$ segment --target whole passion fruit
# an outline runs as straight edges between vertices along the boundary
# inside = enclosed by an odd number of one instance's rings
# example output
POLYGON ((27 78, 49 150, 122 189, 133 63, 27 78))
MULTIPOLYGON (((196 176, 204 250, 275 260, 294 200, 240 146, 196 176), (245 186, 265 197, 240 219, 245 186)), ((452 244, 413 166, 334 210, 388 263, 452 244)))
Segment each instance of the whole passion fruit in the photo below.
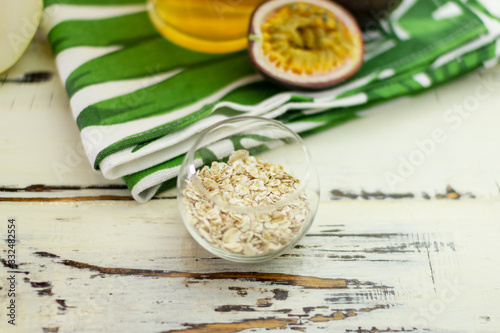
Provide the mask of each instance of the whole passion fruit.
POLYGON ((249 33, 249 56, 257 70, 272 81, 291 88, 313 90, 327 88, 345 80, 358 71, 362 64, 364 51, 362 36, 356 21, 348 11, 334 2, 325 0, 302 0, 298 2, 287 0, 268 0, 258 6, 251 17, 249 33))

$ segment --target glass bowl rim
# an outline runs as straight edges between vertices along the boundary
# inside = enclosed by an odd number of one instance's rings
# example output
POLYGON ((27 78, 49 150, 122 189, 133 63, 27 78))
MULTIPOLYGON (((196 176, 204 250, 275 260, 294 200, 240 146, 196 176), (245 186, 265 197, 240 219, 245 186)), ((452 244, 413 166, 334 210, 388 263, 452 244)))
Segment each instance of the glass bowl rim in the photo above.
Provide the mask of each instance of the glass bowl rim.
MULTIPOLYGON (((191 165, 195 165, 194 160, 194 156, 197 149, 204 146, 203 141, 214 129, 219 128, 230 123, 248 120, 252 120, 258 122, 260 121, 274 125, 278 127, 291 135, 300 146, 306 165, 306 169, 302 179, 298 178, 300 182, 299 187, 287 195, 281 200, 276 203, 263 206, 241 206, 224 202, 208 191, 201 183, 198 177, 198 171, 194 172, 190 180, 193 179, 193 185, 206 197, 218 205, 221 210, 233 211, 240 213, 246 213, 250 212, 257 213, 264 213, 273 211, 280 207, 285 206, 300 196, 304 192, 313 173, 312 159, 308 150, 302 139, 298 134, 282 123, 274 119, 257 116, 239 116, 226 119, 211 125, 201 132, 186 154, 181 166, 181 170, 191 165)), ((183 188, 182 184, 183 180, 180 174, 177 180, 177 189, 183 188)), ((219 141, 218 140, 208 143, 209 144, 219 141)), ((191 173, 190 169, 187 174, 191 173)))

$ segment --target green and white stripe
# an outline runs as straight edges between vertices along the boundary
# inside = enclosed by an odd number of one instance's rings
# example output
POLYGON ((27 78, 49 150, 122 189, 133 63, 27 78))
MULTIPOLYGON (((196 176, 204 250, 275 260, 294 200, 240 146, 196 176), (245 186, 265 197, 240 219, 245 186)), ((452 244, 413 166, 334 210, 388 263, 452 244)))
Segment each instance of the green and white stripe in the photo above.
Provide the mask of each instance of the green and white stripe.
MULTIPOLYGON (((160 36, 149 21, 143 0, 45 0, 45 28, 54 53, 61 78, 70 98, 70 102, 90 163, 110 179, 123 178, 136 200, 143 202, 173 183, 184 154, 193 142, 195 134, 217 122, 238 115, 257 115, 280 120, 297 132, 304 134, 325 129, 363 115, 363 110, 374 104, 402 95, 424 90, 481 66, 489 67, 497 63, 500 55, 499 44, 500 32, 499 11, 494 0, 404 0, 388 19, 380 23, 381 29, 365 34, 366 54, 362 68, 355 76, 337 87, 319 92, 289 91, 265 81, 253 68, 245 51, 220 55, 198 53, 176 46, 160 36)), ((277 142, 266 137, 238 138, 232 137, 213 146, 210 156, 220 156, 240 148, 271 149, 277 142)), ((208 162, 208 157, 200 157, 198 163, 208 162)))

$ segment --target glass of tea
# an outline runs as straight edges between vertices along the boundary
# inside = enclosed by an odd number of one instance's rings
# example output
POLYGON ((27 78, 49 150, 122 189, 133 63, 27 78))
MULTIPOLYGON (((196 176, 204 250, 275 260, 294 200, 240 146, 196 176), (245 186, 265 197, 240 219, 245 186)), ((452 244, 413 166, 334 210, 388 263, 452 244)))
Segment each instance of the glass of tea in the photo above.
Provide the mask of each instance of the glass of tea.
POLYGON ((160 33, 171 41, 183 47, 202 52, 211 53, 226 53, 241 50, 247 47, 247 36, 250 17, 255 8, 265 0, 148 0, 148 9, 152 22, 160 33))

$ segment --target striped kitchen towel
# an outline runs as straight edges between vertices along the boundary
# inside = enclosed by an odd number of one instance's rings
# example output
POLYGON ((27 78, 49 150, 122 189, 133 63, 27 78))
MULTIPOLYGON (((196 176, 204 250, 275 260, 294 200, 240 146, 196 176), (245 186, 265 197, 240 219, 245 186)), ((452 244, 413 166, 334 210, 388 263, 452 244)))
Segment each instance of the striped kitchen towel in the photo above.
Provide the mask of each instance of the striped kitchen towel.
POLYGON ((253 68, 245 51, 228 54, 206 54, 194 52, 174 45, 158 34, 149 20, 143 0, 45 0, 44 27, 55 56, 60 77, 68 93, 73 114, 81 135, 85 150, 92 167, 109 179, 123 178, 137 202, 144 202, 173 184, 184 155, 192 143, 196 133, 221 120, 240 115, 255 115, 278 119, 295 131, 303 134, 325 129, 357 117, 369 106, 402 95, 421 91, 479 67, 488 67, 496 64, 500 56, 500 7, 497 0, 405 0, 388 16, 379 22, 380 29, 370 31, 364 35, 366 53, 362 68, 355 76, 333 88, 317 92, 290 91, 265 81, 253 68))

